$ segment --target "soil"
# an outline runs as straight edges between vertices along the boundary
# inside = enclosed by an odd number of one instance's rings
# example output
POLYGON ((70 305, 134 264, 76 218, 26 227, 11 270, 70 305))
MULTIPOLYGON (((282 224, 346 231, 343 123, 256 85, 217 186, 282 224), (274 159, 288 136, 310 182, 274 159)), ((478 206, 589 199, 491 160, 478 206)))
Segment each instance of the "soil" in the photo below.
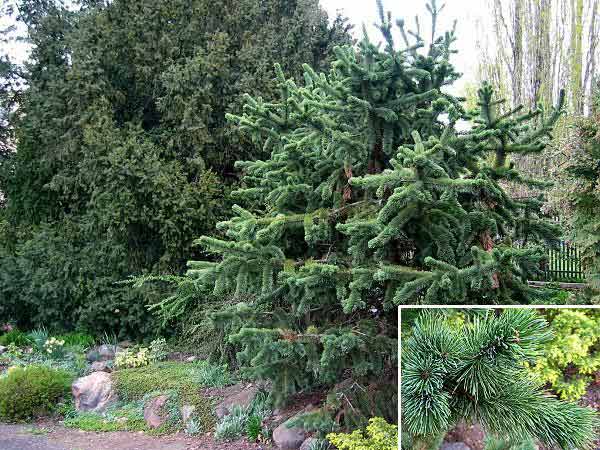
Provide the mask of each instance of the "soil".
POLYGON ((149 436, 143 433, 125 432, 87 432, 79 430, 69 429, 55 423, 41 422, 35 424, 19 425, 0 424, 0 449, 5 450, 273 450, 273 447, 262 444, 250 443, 243 439, 231 442, 215 442, 210 434, 192 437, 180 434, 158 437, 149 436))

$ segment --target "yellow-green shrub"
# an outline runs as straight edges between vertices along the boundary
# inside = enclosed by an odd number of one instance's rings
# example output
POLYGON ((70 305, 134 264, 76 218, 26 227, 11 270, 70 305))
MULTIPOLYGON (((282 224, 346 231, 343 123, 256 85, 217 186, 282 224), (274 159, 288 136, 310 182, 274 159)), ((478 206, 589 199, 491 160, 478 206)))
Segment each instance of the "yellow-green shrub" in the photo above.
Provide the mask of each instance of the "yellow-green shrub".
POLYGON ((70 374, 64 371, 42 366, 11 367, 6 376, 0 379, 0 419, 8 421, 20 421, 51 412, 58 403, 60 399, 69 394, 72 378, 70 374))
POLYGON ((551 325, 556 337, 546 345, 543 357, 539 357, 530 368, 533 377, 543 383, 548 383, 563 399, 576 401, 584 395, 594 373, 600 370, 600 352, 595 351, 600 342, 600 314, 594 310, 578 310, 562 309, 552 318, 551 325))
POLYGON ((149 356, 149 349, 145 347, 133 349, 125 349, 116 353, 114 362, 115 368, 134 368, 146 366, 150 364, 151 360, 149 356))
POLYGON ((397 425, 388 424, 383 418, 378 417, 369 419, 369 424, 366 428, 366 433, 361 430, 356 430, 349 434, 341 433, 331 433, 327 435, 327 439, 340 450, 397 450, 398 446, 398 429, 397 425))

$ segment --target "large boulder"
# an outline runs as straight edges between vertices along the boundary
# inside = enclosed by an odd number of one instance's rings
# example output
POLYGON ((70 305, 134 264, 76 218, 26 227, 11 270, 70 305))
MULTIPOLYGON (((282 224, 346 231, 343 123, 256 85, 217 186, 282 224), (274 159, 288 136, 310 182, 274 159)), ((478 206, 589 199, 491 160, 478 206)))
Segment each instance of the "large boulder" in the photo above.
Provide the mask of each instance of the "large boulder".
POLYGON ((231 409, 236 405, 247 407, 252 402, 258 391, 258 387, 254 385, 249 385, 239 389, 235 389, 235 393, 224 398, 217 406, 215 412, 216 416, 220 419, 230 414, 231 409))
POLYGON ((90 368, 90 372, 100 372, 98 371, 107 372, 112 372, 111 365, 106 361, 96 361, 92 363, 90 368))
POLYGON ((110 405, 117 401, 117 395, 113 387, 110 374, 102 371, 98 371, 84 377, 78 378, 72 385, 72 392, 75 402, 76 410, 83 411, 102 412, 110 405))
POLYGON ((273 440, 279 450, 298 450, 300 448, 307 438, 307 433, 303 428, 297 427, 289 427, 288 425, 292 418, 276 427, 273 432, 272 437, 273 440))
POLYGON ((166 410, 166 405, 169 399, 168 395, 158 395, 152 399, 145 405, 144 410, 144 418, 147 425, 151 428, 157 428, 164 424, 167 421, 168 413, 166 410))

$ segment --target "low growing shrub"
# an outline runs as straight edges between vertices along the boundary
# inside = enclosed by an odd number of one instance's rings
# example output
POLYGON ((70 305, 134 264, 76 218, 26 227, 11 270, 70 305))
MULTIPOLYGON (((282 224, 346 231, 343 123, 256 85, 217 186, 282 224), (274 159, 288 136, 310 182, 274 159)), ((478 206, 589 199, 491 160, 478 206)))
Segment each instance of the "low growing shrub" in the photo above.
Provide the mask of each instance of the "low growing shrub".
POLYGON ((25 347, 33 344, 31 340, 26 333, 21 331, 14 327, 13 329, 0 336, 0 345, 7 346, 12 343, 18 347, 25 347))
POLYGON ((64 371, 42 366, 11 367, 6 377, 0 379, 0 418, 7 421, 21 421, 52 412, 60 399, 69 394, 73 376, 64 371))
POLYGON ((560 309, 553 317, 549 317, 555 335, 553 339, 545 345, 543 356, 538 358, 535 363, 530 369, 533 377, 543 383, 548 383, 553 390, 557 392, 562 399, 574 401, 579 399, 585 394, 587 387, 593 379, 593 375, 600 369, 600 318, 600 314, 595 310, 560 309))
POLYGON ((149 349, 146 347, 141 347, 139 348, 125 349, 117 353, 114 360, 114 364, 116 368, 136 368, 146 366, 150 364, 151 360, 149 356, 149 349))
POLYGON ((361 430, 356 430, 349 434, 343 433, 331 433, 327 435, 327 439, 339 450, 397 450, 398 446, 398 429, 397 425, 389 424, 382 418, 377 417, 369 419, 369 424, 366 428, 366 433, 361 430))

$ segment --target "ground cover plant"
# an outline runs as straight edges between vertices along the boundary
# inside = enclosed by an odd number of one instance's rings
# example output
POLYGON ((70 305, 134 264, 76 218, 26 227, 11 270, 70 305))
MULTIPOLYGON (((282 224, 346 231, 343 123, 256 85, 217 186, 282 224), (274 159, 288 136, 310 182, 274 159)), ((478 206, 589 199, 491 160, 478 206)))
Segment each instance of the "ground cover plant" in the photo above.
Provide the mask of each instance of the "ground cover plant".
POLYGON ((526 309, 483 310, 470 313, 463 322, 449 322, 444 311, 423 311, 419 313, 410 335, 403 342, 401 385, 403 447, 418 449, 438 448, 445 434, 460 421, 478 422, 491 439, 501 440, 511 438, 515 443, 527 440, 537 440, 548 446, 560 448, 593 448, 593 442, 597 438, 598 414, 592 409, 582 407, 570 402, 562 401, 544 391, 542 383, 533 380, 526 366, 543 355, 544 345, 552 340, 553 336, 547 322, 536 310, 526 309))

